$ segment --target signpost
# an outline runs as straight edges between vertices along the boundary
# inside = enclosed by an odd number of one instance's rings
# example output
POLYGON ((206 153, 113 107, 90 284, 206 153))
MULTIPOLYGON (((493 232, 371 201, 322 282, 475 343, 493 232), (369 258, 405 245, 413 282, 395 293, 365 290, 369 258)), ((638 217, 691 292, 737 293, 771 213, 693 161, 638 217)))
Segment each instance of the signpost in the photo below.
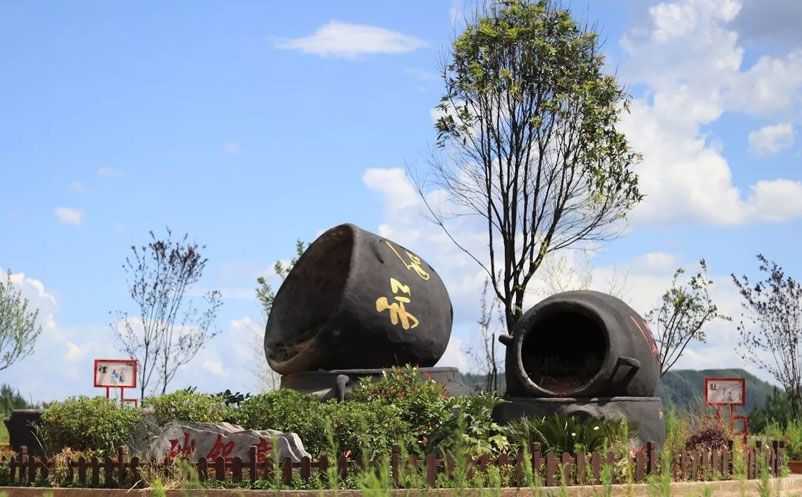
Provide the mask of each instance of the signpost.
POLYGON ((714 407, 716 411, 715 418, 717 422, 722 422, 722 408, 729 407, 729 422, 732 433, 736 434, 740 434, 746 437, 748 432, 748 417, 743 415, 735 415, 737 407, 746 405, 746 389, 745 378, 739 377, 731 377, 727 378, 715 377, 707 377, 705 380, 705 401, 706 405, 714 407))
POLYGON ((137 382, 138 362, 134 359, 94 359, 94 387, 105 388, 106 394, 106 399, 110 398, 110 389, 119 387, 121 404, 132 403, 135 407, 138 401, 134 398, 125 398, 124 391, 127 388, 136 388, 137 382))

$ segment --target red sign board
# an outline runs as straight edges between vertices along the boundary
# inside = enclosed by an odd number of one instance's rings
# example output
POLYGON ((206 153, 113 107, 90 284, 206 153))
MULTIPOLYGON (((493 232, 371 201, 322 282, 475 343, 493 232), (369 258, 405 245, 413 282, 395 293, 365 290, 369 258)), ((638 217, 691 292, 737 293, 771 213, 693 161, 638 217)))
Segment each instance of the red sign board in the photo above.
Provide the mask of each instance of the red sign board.
POLYGON ((745 405, 746 401, 745 379, 736 377, 727 378, 709 377, 705 379, 705 404, 712 406, 741 406, 745 405))
POLYGON ((137 373, 138 367, 136 359, 94 359, 94 387, 119 388, 135 388, 137 385, 137 373))

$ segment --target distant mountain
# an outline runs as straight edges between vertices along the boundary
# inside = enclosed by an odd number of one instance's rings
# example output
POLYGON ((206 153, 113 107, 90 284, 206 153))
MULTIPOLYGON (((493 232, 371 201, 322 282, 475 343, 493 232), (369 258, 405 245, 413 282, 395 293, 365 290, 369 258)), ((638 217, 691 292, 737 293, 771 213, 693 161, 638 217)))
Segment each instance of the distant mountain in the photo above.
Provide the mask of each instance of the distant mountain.
MULTIPOLYGON (((672 407, 679 410, 687 408, 697 410, 704 404, 704 377, 746 377, 746 405, 742 412, 749 413, 755 408, 763 405, 774 387, 770 384, 756 377, 752 374, 742 369, 709 369, 707 370, 682 370, 670 371, 664 375, 661 382, 658 386, 657 395, 663 399, 664 404, 667 409, 672 407)), ((480 390, 484 388, 485 376, 470 373, 462 375, 465 383, 480 390)), ((499 389, 502 393, 506 389, 503 371, 499 376, 499 389)))
POLYGON ((744 369, 734 369, 682 370, 670 371, 663 376, 661 383, 658 387, 657 393, 663 400, 666 408, 673 407, 679 409, 689 408, 693 409, 704 405, 704 377, 744 377, 746 381, 746 406, 742 409, 744 413, 750 413, 754 408, 762 406, 774 387, 770 384, 758 378, 744 369))

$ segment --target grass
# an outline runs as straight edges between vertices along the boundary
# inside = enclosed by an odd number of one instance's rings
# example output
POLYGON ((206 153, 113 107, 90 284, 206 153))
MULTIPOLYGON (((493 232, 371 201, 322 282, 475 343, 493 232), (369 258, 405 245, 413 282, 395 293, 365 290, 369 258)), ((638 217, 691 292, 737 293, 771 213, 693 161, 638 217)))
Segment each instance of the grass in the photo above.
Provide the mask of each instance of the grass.
POLYGON ((9 434, 7 429, 4 423, 0 423, 0 444, 8 444, 9 442, 9 434))

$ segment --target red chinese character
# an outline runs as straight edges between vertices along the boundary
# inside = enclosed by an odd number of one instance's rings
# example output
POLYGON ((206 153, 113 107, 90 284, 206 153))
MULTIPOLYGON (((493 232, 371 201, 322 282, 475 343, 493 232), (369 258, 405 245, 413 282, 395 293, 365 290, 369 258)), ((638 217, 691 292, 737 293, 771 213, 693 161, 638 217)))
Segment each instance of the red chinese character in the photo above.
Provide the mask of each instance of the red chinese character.
POLYGON ((271 455, 272 445, 265 437, 259 437, 259 442, 256 446, 257 450, 256 459, 257 457, 257 462, 261 462, 271 455))
POLYGON ((195 440, 191 440, 188 432, 184 432, 184 438, 183 443, 178 439, 169 439, 170 447, 168 450, 166 457, 169 458, 173 458, 179 456, 190 456, 195 450, 196 445, 195 440))
POLYGON ((213 461, 222 456, 229 463, 231 459, 231 453, 233 452, 235 445, 235 441, 223 442, 223 434, 218 434, 214 445, 206 457, 209 460, 213 461))

